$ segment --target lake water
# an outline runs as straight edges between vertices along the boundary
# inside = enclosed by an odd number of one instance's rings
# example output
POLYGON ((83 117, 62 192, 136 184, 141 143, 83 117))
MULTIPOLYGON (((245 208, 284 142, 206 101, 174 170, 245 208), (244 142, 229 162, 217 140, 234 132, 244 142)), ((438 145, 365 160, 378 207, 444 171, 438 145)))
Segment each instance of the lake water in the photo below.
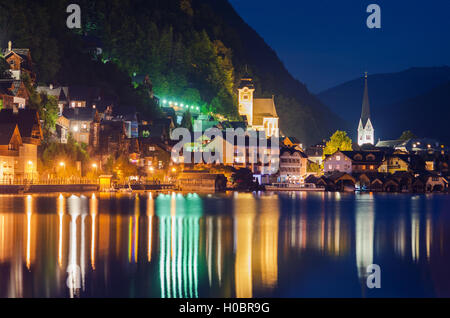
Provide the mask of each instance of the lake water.
POLYGON ((232 193, 213 195, 181 194, 86 194, 0 196, 0 297, 326 297, 450 297, 450 195, 355 194, 296 192, 292 193, 232 193), (371 264, 378 264, 381 270, 381 289, 369 289, 366 284, 367 268, 371 264))

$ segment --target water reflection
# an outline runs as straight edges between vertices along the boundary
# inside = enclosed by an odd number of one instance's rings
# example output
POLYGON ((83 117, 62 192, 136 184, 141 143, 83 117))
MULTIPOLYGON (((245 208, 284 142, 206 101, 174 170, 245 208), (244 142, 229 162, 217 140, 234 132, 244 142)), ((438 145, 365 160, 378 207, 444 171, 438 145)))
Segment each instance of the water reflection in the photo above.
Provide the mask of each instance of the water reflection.
POLYGON ((208 297, 309 296, 312 291, 321 296, 370 296, 371 291, 365 289, 366 267, 373 263, 379 264, 393 287, 381 290, 388 295, 450 296, 450 288, 442 278, 450 258, 446 245, 450 241, 448 208, 450 200, 447 196, 422 196, 352 195, 325 193, 252 194, 248 193, 201 196, 194 194, 168 193, 164 194, 147 193, 134 195, 97 194, 0 196, 0 297, 208 297), (411 275, 403 280, 400 275, 411 275))
POLYGON ((199 261, 199 237, 200 229, 199 220, 203 213, 200 197, 190 194, 186 197, 172 193, 172 195, 160 195, 157 199, 157 208, 156 212, 159 219, 159 231, 160 253, 159 251, 161 298, 171 297, 180 298, 187 297, 191 298, 198 297, 199 261))
POLYGON ((364 281, 367 276, 366 268, 373 263, 374 247, 374 221, 375 223, 374 201, 372 197, 356 196, 356 202, 355 209, 356 219, 355 232, 356 236, 355 240, 356 248, 356 262, 359 278, 364 281))

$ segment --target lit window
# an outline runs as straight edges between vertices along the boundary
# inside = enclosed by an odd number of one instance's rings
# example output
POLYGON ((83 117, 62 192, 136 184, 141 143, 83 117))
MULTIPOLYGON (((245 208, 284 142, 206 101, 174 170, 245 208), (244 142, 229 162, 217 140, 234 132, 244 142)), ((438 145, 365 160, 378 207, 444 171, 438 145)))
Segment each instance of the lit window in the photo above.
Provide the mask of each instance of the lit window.
POLYGON ((329 170, 332 170, 332 165, 330 165, 328 166, 329 170))
POLYGON ((75 102, 72 102, 71 105, 73 107, 75 107, 75 102))
POLYGON ((336 156, 336 160, 339 161, 341 160, 341 157, 340 156, 336 156))

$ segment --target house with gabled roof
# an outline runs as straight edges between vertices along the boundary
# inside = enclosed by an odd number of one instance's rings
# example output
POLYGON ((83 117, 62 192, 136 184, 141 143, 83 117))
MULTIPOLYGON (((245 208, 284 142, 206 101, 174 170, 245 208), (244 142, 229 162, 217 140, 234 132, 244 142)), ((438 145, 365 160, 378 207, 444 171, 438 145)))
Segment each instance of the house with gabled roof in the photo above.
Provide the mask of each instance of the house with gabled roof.
POLYGON ((350 173, 376 172, 378 169, 383 159, 384 153, 379 151, 338 151, 333 154, 326 157, 324 161, 324 172, 327 173, 336 171, 350 173))
POLYGON ((38 112, 36 110, 28 109, 4 109, 0 111, 0 124, 16 124, 18 128, 22 141, 22 143, 19 148, 19 152, 15 169, 15 175, 22 178, 31 179, 37 178, 37 149, 43 139, 43 134, 38 112))
POLYGON ((33 64, 31 58, 31 51, 27 48, 13 48, 11 40, 8 43, 8 48, 3 51, 2 53, 6 61, 10 66, 10 71, 13 79, 18 80, 23 80, 23 73, 27 73, 34 84, 36 77, 33 71, 33 64))
POLYGON ((24 109, 29 99, 29 93, 23 81, 19 80, 11 79, 0 79, 0 109, 24 109))
POLYGON ((16 174, 18 166, 19 150, 22 145, 22 141, 19 130, 17 124, 13 123, 4 123, 0 125, 0 184, 7 184, 11 183, 16 178, 16 174))

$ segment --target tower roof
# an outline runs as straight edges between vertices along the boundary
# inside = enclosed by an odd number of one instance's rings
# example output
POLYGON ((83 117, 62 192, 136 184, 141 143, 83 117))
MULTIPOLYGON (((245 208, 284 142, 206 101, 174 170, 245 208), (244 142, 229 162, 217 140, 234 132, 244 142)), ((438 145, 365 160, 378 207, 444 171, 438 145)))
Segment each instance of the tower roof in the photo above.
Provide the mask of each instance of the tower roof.
POLYGON ((363 97, 362 108, 361 119, 363 127, 365 127, 369 118, 370 118, 370 106, 368 92, 367 75, 367 71, 365 74, 365 82, 364 93, 363 97))
POLYGON ((253 89, 255 88, 254 86, 253 79, 248 75, 246 75, 242 78, 241 79, 238 88, 239 89, 243 89, 241 88, 248 87, 249 89, 253 89))

